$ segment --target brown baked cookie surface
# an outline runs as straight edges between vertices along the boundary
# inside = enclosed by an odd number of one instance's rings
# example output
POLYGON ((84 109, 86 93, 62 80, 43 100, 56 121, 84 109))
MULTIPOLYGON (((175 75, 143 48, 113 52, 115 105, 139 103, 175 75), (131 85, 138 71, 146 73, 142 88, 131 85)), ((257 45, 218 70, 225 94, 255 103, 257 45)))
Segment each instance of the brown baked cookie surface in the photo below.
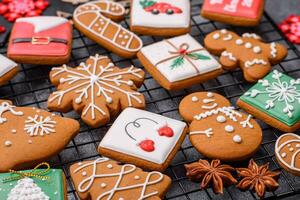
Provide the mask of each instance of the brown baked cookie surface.
POLYGON ((81 5, 76 8, 73 14, 73 19, 75 27, 81 32, 89 38, 110 51, 118 55, 127 58, 134 57, 143 45, 142 41, 138 36, 124 28, 120 25, 112 21, 119 21, 125 18, 125 8, 121 4, 112 1, 102 0, 97 1, 92 1, 81 5))
POLYGON ((220 56, 220 62, 224 70, 234 70, 239 66, 243 72, 245 78, 249 82, 255 82, 264 77, 271 70, 271 66, 276 64, 280 62, 284 59, 287 54, 287 49, 282 45, 274 42, 270 43, 266 43, 261 40, 260 36, 253 33, 245 33, 241 36, 239 36, 235 33, 224 29, 220 30, 214 31, 207 35, 206 36, 204 42, 205 46, 212 54, 220 56))
POLYGON ((209 158, 227 161, 236 161, 245 159, 250 157, 258 150, 262 140, 262 131, 259 125, 251 117, 251 115, 247 115, 234 109, 226 98, 218 94, 210 92, 196 92, 187 96, 180 102, 179 109, 180 114, 186 121, 190 123, 189 132, 190 141, 193 145, 200 153, 209 158))
POLYGON ((0 54, 0 86, 4 85, 5 84, 17 74, 19 70, 18 69, 18 64, 6 57, 0 54))
POLYGON ((171 179, 167 176, 157 171, 145 172, 134 165, 130 164, 122 164, 104 157, 102 157, 95 160, 80 162, 75 164, 70 167, 70 174, 80 199, 85 200, 89 199, 92 200, 102 199, 119 200, 157 199, 158 200, 163 198, 171 184, 171 179))
POLYGON ((12 105, 10 101, 0 100, 0 130, 1 134, 0 141, 0 150, 1 152, 0 157, 1 163, 0 168, 0 172, 5 172, 11 169, 23 169, 45 160, 61 151, 79 131, 79 123, 73 119, 63 118, 37 108, 31 107, 16 107, 12 105))

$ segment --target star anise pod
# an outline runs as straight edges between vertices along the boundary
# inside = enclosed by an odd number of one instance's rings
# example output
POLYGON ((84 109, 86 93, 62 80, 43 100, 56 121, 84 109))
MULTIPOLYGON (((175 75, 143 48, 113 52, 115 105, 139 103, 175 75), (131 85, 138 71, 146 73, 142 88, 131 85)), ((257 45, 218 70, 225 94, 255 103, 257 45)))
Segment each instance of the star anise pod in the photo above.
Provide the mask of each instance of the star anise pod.
POLYGON ((201 188, 206 188, 211 184, 215 193, 219 194, 219 193, 223 194, 223 185, 229 185, 236 184, 237 180, 232 176, 231 172, 233 172, 234 168, 228 165, 221 165, 221 164, 220 160, 216 159, 211 161, 211 165, 208 161, 200 159, 198 162, 195 162, 190 164, 186 164, 185 167, 187 171, 187 175, 191 180, 199 182, 201 181, 201 188))
POLYGON ((269 171, 269 163, 265 164, 266 165, 259 166, 255 163, 253 159, 251 159, 249 163, 249 164, 248 168, 237 168, 238 175, 244 178, 238 183, 237 187, 242 190, 251 190, 255 191, 260 198, 264 197, 266 191, 273 191, 277 189, 279 185, 277 181, 280 173, 279 171, 274 171, 276 172, 269 171))

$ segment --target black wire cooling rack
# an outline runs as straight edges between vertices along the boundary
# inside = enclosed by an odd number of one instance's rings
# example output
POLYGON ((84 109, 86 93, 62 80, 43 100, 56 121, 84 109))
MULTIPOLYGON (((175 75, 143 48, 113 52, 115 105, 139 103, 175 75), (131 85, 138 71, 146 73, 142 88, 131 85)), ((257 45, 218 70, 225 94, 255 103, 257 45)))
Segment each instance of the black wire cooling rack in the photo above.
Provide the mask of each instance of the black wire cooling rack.
MULTIPOLYGON (((225 96, 235 105, 237 99, 252 85, 244 81, 243 76, 240 70, 231 72, 226 72, 220 76, 203 84, 198 84, 190 88, 174 92, 167 91, 158 85, 158 84, 148 73, 144 83, 140 90, 145 96, 147 104, 147 110, 177 119, 181 119, 178 110, 178 106, 181 99, 188 94, 197 91, 213 91, 221 94, 225 96)), ((171 164, 168 168, 165 173, 171 177, 173 181, 172 186, 164 199, 183 200, 216 199, 234 199, 238 200, 243 199, 259 199, 254 193, 250 191, 242 192, 233 186, 226 188, 223 195, 215 195, 211 189, 201 190, 199 184, 189 181, 185 175, 184 164, 194 162, 203 157, 195 150, 187 138, 186 138, 171 164)), ((258 27, 250 28, 240 28, 228 26, 215 22, 209 21, 200 17, 199 13, 201 6, 201 0, 192 0, 192 24, 191 35, 195 37, 199 42, 203 44, 203 40, 206 34, 217 29, 226 28, 240 33, 247 32, 254 32, 260 35, 265 41, 270 42, 276 41, 285 45, 288 49, 288 56, 283 62, 275 66, 276 69, 296 78, 300 76, 300 51, 285 39, 270 16, 265 12, 262 20, 258 27)), ((46 104, 49 94, 55 90, 48 79, 48 75, 51 67, 45 66, 20 65, 21 69, 20 73, 12 80, 7 85, 0 87, 0 98, 13 100, 16 105, 23 106, 35 106, 43 109, 47 109, 46 104)), ((75 112, 68 113, 57 113, 63 116, 73 118, 79 120, 81 124, 81 128, 80 132, 64 150, 58 155, 49 160, 50 164, 55 168, 62 168, 67 176, 68 192, 69 199, 79 199, 77 196, 68 172, 69 166, 76 162, 88 159, 93 159, 99 156, 97 152, 97 146, 113 121, 106 126, 97 129, 93 129, 84 124, 75 112)), ((127 67, 133 64, 137 67, 143 68, 137 59, 130 60, 121 58, 107 51, 81 34, 74 28, 74 40, 73 45, 72 58, 69 65, 76 66, 81 62, 85 60, 91 55, 98 53, 110 57, 115 64, 121 67, 127 67)), ((269 162, 271 170, 281 170, 274 156, 274 149, 275 141, 283 133, 259 121, 264 133, 263 142, 258 152, 255 154, 254 159, 260 164, 269 162)), ((268 199, 300 199, 300 177, 295 177, 283 170, 279 180, 280 186, 275 192, 267 192, 265 198, 268 199)), ((70 4, 63 3, 59 0, 51 1, 51 5, 46 11, 45 15, 55 15, 56 10, 71 12, 75 7, 70 4)), ((145 45, 161 40, 162 38, 142 36, 142 39, 145 45)), ((248 161, 234 163, 233 166, 247 167, 248 161)), ((0 49, 0 53, 5 54, 7 45, 5 41, 0 49)), ((125 27, 129 28, 129 17, 121 23, 125 27)))

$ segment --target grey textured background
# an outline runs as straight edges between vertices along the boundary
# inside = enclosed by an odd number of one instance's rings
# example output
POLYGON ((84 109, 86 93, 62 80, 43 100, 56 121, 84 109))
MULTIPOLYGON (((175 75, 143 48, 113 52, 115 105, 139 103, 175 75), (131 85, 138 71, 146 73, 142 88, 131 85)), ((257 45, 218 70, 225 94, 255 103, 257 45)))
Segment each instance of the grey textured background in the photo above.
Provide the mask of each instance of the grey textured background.
POLYGON ((300 0, 266 0, 266 10, 270 15, 276 22, 277 23, 279 23, 290 14, 295 14, 300 15, 300 0))

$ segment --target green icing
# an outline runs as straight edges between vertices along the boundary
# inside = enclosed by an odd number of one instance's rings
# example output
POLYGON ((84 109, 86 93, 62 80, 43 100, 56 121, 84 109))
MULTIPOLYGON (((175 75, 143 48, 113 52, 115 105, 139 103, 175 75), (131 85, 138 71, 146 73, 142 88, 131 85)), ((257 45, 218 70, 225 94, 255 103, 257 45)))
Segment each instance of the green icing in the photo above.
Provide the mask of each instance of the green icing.
POLYGON ((289 126, 292 126, 297 123, 300 119, 300 79, 296 80, 276 70, 274 70, 248 90, 244 95, 240 97, 240 100, 256 108, 283 123, 289 126))
MULTIPOLYGON (((46 180, 42 180, 37 178, 31 177, 34 181, 41 189, 46 195, 50 197, 50 200, 64 200, 64 195, 65 197, 64 191, 63 178, 62 174, 63 174, 61 169, 51 169, 45 176, 49 177, 50 178, 46 180)), ((0 199, 2 200, 6 200, 8 195, 11 190, 11 189, 15 187, 17 183, 17 180, 13 181, 5 182, 2 181, 3 179, 8 178, 12 176, 16 176, 15 174, 9 173, 4 173, 0 174, 0 199)), ((29 172, 32 170, 27 170, 23 172, 29 172)), ((38 169, 37 172, 42 170, 43 169, 38 169)))

